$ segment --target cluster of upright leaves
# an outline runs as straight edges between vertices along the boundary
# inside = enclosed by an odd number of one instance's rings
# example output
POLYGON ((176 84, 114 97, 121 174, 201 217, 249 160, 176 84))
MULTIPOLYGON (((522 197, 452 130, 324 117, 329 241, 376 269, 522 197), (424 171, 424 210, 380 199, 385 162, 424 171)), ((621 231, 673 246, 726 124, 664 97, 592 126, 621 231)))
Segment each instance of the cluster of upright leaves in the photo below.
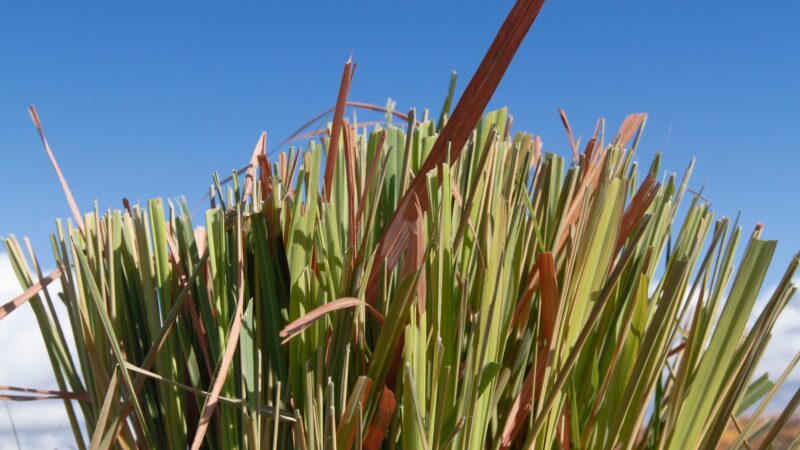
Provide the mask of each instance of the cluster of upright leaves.
MULTIPOLYGON (((447 118, 416 121, 412 110, 401 127, 391 121, 370 130, 342 121, 334 159, 327 138, 267 161, 263 135, 242 185, 236 172, 228 188, 215 179, 203 225, 195 224, 185 204, 152 200, 145 206, 85 215, 82 228, 58 222, 52 242, 68 317, 58 318, 46 288, 32 302, 61 392, 86 393, 83 401, 64 400, 78 448, 216 448, 341 449, 660 448, 713 448, 732 420, 740 431, 739 446, 769 435, 783 420, 738 422, 736 417, 760 400, 759 414, 779 387, 754 372, 775 321, 795 291, 791 281, 799 261, 795 257, 772 297, 750 328, 746 327, 777 243, 760 239, 760 228, 749 237, 737 269, 733 269, 741 230, 726 218, 716 220, 708 205, 696 194, 681 221, 677 211, 687 189, 691 165, 680 182, 670 175, 658 182, 659 156, 643 171, 634 160, 644 115, 631 115, 609 145, 597 131, 580 155, 570 132, 574 161, 541 150, 541 140, 527 133, 512 133, 505 108, 485 115, 457 159, 425 174, 420 170, 447 118), (396 267, 376 257, 376 249, 414 177, 422 177, 426 190, 413 201, 417 219, 404 223, 411 237, 396 267), (71 327, 76 351, 69 351, 63 326, 71 327), (326 161, 332 163, 329 193, 323 179, 326 161), (80 433, 81 416, 90 436, 80 433)), ((43 276, 31 251, 32 269, 14 237, 5 242, 21 284, 27 289, 43 276)))

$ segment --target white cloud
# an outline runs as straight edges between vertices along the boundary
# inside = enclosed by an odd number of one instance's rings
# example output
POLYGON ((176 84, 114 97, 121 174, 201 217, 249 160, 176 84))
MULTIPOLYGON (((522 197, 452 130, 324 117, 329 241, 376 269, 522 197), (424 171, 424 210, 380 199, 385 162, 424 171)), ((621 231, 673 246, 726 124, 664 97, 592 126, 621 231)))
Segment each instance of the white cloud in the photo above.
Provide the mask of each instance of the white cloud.
MULTIPOLYGON (((754 372, 754 379, 766 372, 773 383, 782 374, 800 348, 800 295, 796 295, 791 300, 777 320, 772 330, 772 337, 765 350, 754 372)), ((780 412, 800 385, 800 363, 790 374, 771 402, 768 411, 780 412)), ((748 329, 753 325, 776 289, 778 285, 762 288, 748 320, 748 329)), ((684 320, 690 320, 699 295, 696 291, 689 299, 688 287, 682 302, 682 306, 690 302, 689 309, 684 320)), ((652 280, 648 289, 649 295, 653 296, 659 280, 652 280)), ((794 279, 794 285, 800 285, 800 279, 794 279)), ((727 299, 728 291, 723 296, 723 301, 727 299)))
MULTIPOLYGON (((0 385, 48 389, 58 389, 37 322, 30 305, 24 304, 0 321, 0 358, 0 385)), ((0 407, 0 448, 17 449, 11 426, 10 414, 19 437, 22 449, 34 449, 75 448, 74 440, 63 404, 60 400, 48 400, 31 402, 6 402, 8 409, 4 405, 0 407)), ((4 304, 22 292, 12 268, 7 254, 0 252, 0 304, 4 304)), ((54 297, 56 311, 62 321, 66 320, 66 311, 63 304, 54 297)), ((71 328, 63 326, 68 342, 72 342, 71 328)), ((58 284, 52 284, 49 291, 53 295, 60 290, 58 284)))
MULTIPOLYGON (((796 295, 790 301, 774 325, 772 332, 772 337, 763 354, 760 362, 756 369, 756 375, 767 372, 771 380, 775 381, 786 368, 800 348, 800 298, 796 295)), ((800 386, 800 366, 792 371, 771 405, 772 409, 782 409, 792 395, 800 386)), ((773 286, 769 289, 763 290, 754 308, 754 317, 762 311, 777 286, 773 286)), ((795 286, 800 284, 800 280, 794 279, 795 286)))

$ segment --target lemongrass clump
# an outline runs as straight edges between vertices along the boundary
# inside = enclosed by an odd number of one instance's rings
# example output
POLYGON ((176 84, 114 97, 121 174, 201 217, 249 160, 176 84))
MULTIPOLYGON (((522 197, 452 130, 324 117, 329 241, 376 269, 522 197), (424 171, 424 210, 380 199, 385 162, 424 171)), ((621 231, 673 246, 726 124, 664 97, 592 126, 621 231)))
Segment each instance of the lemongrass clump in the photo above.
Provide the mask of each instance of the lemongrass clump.
MULTIPOLYGON (((337 152, 328 152, 329 137, 266 160, 264 136, 258 140, 251 167, 225 187, 216 176, 205 215, 194 219, 185 203, 150 200, 147 205, 84 215, 81 227, 59 221, 52 242, 62 289, 57 298, 35 286, 43 276, 32 252, 28 257, 14 237, 4 242, 24 288, 33 287, 32 302, 61 391, 51 395, 64 400, 79 448, 136 447, 182 449, 195 442, 210 448, 418 448, 425 449, 544 448, 713 448, 728 423, 752 405, 769 400, 779 386, 754 371, 775 320, 796 289, 790 282, 798 264, 797 257, 752 327, 746 327, 776 244, 752 232, 740 262, 733 259, 742 231, 727 218, 717 219, 700 196, 684 200, 692 165, 679 180, 672 174, 659 181, 659 156, 644 170, 634 156, 645 116, 631 115, 608 145, 598 134, 570 161, 541 150, 541 140, 528 133, 512 132, 505 108, 486 114, 470 134, 458 159, 443 160, 430 171, 421 171, 446 120, 416 120, 413 112, 371 129, 339 121, 337 152), (77 353, 68 351, 63 327, 71 327, 77 353), (52 302, 64 301, 69 316, 56 318, 52 302), (683 219, 676 217, 681 200, 691 203, 683 219), (80 434, 79 423, 84 422, 91 436, 80 434)), ((752 419, 742 426, 739 442, 751 442, 783 423, 760 426, 752 419)))
POLYGON ((712 449, 731 422, 738 432, 733 446, 768 446, 800 403, 800 390, 776 419, 761 420, 762 413, 797 362, 796 356, 775 383, 755 371, 776 320, 796 290, 792 283, 800 258, 795 256, 763 310, 753 310, 776 245, 753 230, 738 263, 734 255, 742 240, 740 228, 725 217, 718 220, 700 195, 684 200, 693 163, 680 178, 660 175, 660 156, 643 169, 634 158, 646 116, 629 115, 614 138, 606 141, 601 124, 582 149, 561 112, 571 147, 571 161, 543 151, 539 138, 513 130, 506 109, 482 113, 542 4, 542 0, 518 0, 451 115, 455 76, 437 120, 385 110, 386 122, 372 128, 343 120, 348 106, 382 109, 347 100, 354 66, 346 64, 331 124, 325 132, 294 136, 320 137, 269 162, 263 133, 243 174, 233 172, 228 185, 215 175, 205 216, 194 218, 185 202, 159 200, 81 217, 32 108, 32 115, 75 217, 58 223, 51 240, 57 268, 44 276, 28 243, 27 254, 13 236, 4 243, 25 293, 2 307, 0 320, 29 300, 38 321, 59 390, 45 392, 0 385, 5 400, 63 400, 78 448, 129 448, 422 449, 712 449), (60 280, 59 298, 53 298, 46 285, 60 280), (53 303, 64 302, 68 317, 57 317, 53 303), (67 346, 65 328, 70 327, 77 352, 67 346), (684 216, 677 217, 682 200, 690 203, 684 216), (749 421, 738 419, 757 403, 749 421))

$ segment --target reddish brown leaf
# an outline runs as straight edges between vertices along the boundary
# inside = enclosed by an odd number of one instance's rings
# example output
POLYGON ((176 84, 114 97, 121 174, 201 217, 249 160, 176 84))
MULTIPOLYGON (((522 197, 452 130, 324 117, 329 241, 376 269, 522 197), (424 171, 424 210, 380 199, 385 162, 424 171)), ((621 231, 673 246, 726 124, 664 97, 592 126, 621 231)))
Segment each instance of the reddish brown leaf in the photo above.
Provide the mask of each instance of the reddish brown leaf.
MULTIPOLYGON (((350 450, 353 446, 356 436, 357 427, 362 425, 357 421, 348 423, 343 420, 339 424, 336 434, 337 434, 337 442, 344 442, 344 446, 340 447, 344 450, 350 450)), ((361 405, 362 411, 365 406, 371 390, 373 381, 365 376, 366 380, 364 389, 361 391, 361 395, 357 398, 351 395, 348 401, 343 418, 350 413, 354 413, 356 409, 356 401, 361 405)))
POLYGON ((633 136, 642 126, 647 117, 647 115, 643 113, 638 113, 627 116, 620 128, 619 132, 612 142, 612 147, 620 147, 622 148, 626 147, 628 143, 633 136))
MULTIPOLYGON (((397 111, 391 110, 391 111, 386 108, 377 105, 361 102, 352 101, 348 101, 347 106, 378 112, 387 113, 391 112, 392 116, 396 117, 407 122, 409 121, 409 117, 407 115, 397 111)), ((420 122, 415 121, 416 125, 420 122)))
POLYGON ((552 253, 542 253, 538 256, 536 266, 538 275, 541 301, 540 305, 543 341, 539 343, 535 368, 531 368, 523 382, 522 388, 512 404, 503 431, 501 443, 501 448, 508 448, 520 430, 532 408, 532 399, 540 397, 543 383, 549 350, 553 336, 560 300, 560 296, 557 285, 557 274, 552 253))
POLYGON ((40 120, 35 107, 31 104, 29 107, 29 113, 36 127, 43 144, 45 150, 49 158, 59 180, 76 223, 81 231, 84 229, 82 217, 68 185, 63 175, 52 151, 44 134, 40 120))
POLYGON ((673 356, 679 353, 683 350, 685 349, 687 342, 686 340, 682 340, 682 342, 667 353, 668 358, 673 356))
MULTIPOLYGON (((334 111, 334 108, 330 108, 315 116, 302 125, 276 147, 278 149, 293 141, 302 139, 302 136, 311 137, 327 133, 327 130, 317 130, 307 133, 302 133, 312 125, 320 121, 324 117, 334 111)), ((405 114, 376 105, 363 102, 349 101, 345 104, 349 107, 391 114, 392 116, 408 122, 410 118, 405 114)), ((375 122, 366 122, 358 125, 374 124, 383 123, 383 121, 377 121, 375 122)), ((416 125, 420 122, 415 121, 416 125)))
POLYGON ((394 394, 389 388, 384 385, 383 391, 376 411, 373 416, 366 438, 364 440, 362 448, 366 450, 378 450, 391 424, 392 419, 396 406, 396 402, 394 394))
POLYGON ((569 405, 569 401, 568 396, 565 396, 565 402, 563 408, 562 414, 559 425, 559 438, 561 442, 561 450, 570 450, 571 446, 570 441, 570 428, 569 405))
POLYGON ((287 155, 284 151, 279 154, 278 168, 279 172, 278 174, 279 178, 283 181, 284 186, 288 189, 288 175, 287 177, 288 167, 287 155))
POLYGON ((572 151, 573 157, 573 161, 577 163, 579 161, 578 148, 577 142, 575 140, 569 123, 565 113, 563 109, 557 108, 558 112, 562 121, 562 123, 565 128, 572 151))
POLYGON ((585 157, 585 161, 589 164, 594 162, 593 155, 597 149, 602 147, 602 138, 598 142, 598 136, 604 124, 602 117, 597 123, 594 134, 587 144, 584 151, 585 157))
POLYGON ((4 394, 0 394, 0 401, 18 401, 16 402, 29 401, 54 400, 62 400, 66 399, 90 402, 91 401, 88 394, 77 394, 69 392, 65 392, 58 395, 24 395, 4 394))
POLYGON ((557 285, 557 276, 553 254, 551 253, 541 253, 537 259, 537 264, 540 275, 541 308, 542 326, 542 336, 549 344, 552 339, 560 301, 560 296, 557 285))
MULTIPOLYGON (((531 369, 526 376, 519 393, 513 402, 509 411, 502 433, 500 449, 505 449, 509 448, 520 428, 524 424, 525 420, 531 409, 531 405, 534 377, 537 370, 531 369)), ((541 366, 544 361, 543 355, 539 354, 537 358, 537 368, 541 366)))
POLYGON ((201 255, 205 254, 206 250, 206 230, 204 226, 198 225, 193 231, 193 236, 194 234, 195 241, 197 248, 197 253, 201 255))
POLYGON ((331 312, 358 306, 365 306, 370 313, 382 324, 384 320, 383 316, 373 307, 361 300, 351 297, 344 297, 325 304, 318 307, 286 325, 280 332, 279 335, 283 340, 284 344, 310 326, 325 315, 331 312))
POLYGON ((271 167, 268 160, 265 155, 258 155, 259 174, 259 178, 261 183, 261 189, 262 199, 266 199, 271 191, 272 189, 272 184, 270 183, 271 171, 271 167))
POLYGON ((621 222, 619 234, 615 247, 615 254, 617 254, 637 224, 641 223, 641 219, 647 210, 657 194, 659 185, 655 181, 655 174, 649 173, 634 196, 624 214, 621 222))
POLYGON ((32 285, 21 294, 0 307, 0 320, 1 320, 12 312, 35 296, 48 285, 60 277, 62 272, 60 268, 57 268, 51 272, 38 282, 32 285))
POLYGON ((250 196, 255 178, 256 169, 258 164, 258 159, 260 155, 264 155, 266 150, 266 141, 267 135, 263 131, 253 151, 248 169, 247 169, 245 182, 243 190, 242 201, 243 203, 250 196))
POLYGON ((87 393, 61 391, 18 387, 10 386, 0 385, 0 391, 22 392, 27 395, 16 395, 0 394, 0 400, 24 401, 58 399, 66 399, 82 401, 92 401, 87 393))
MULTIPOLYGON (((325 129, 326 130, 316 130, 304 133, 297 136, 286 142, 289 143, 308 139, 327 134, 329 130, 325 129)), ((367 128, 371 126, 381 125, 385 125, 387 121, 381 120, 376 120, 372 121, 358 122, 356 125, 361 128, 367 128)))
POLYGON ((336 105, 334 109, 334 115, 332 125, 331 135, 329 143, 324 178, 324 193, 326 201, 330 199, 333 175, 337 158, 341 128, 354 69, 352 59, 348 59, 345 65, 342 77, 336 105))

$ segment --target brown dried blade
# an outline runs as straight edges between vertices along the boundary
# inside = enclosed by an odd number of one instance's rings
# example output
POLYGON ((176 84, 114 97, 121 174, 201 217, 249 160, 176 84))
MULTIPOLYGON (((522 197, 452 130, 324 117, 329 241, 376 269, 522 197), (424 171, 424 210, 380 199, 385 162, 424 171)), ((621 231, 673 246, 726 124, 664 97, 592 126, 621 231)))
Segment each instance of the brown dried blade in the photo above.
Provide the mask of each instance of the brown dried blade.
POLYGON ((435 142, 428 156, 399 203, 397 209, 389 222, 379 243, 367 286, 366 297, 368 303, 374 302, 379 290, 379 274, 382 260, 386 259, 386 268, 394 268, 406 246, 415 218, 414 198, 418 197, 423 212, 427 210, 428 204, 425 193, 427 172, 446 161, 449 146, 450 163, 458 159, 465 144, 491 98, 523 39, 532 25, 542 7, 544 0, 518 0, 509 13, 477 70, 461 97, 453 113, 435 142))
POLYGON ((19 401, 43 400, 54 399, 68 399, 82 401, 91 401, 88 394, 84 392, 72 392, 52 390, 28 388, 11 386, 0 385, 0 391, 7 391, 24 393, 24 395, 8 394, 0 394, 0 399, 6 400, 19 401))
POLYGON ((542 335, 543 341, 539 343, 536 365, 529 372, 523 382, 522 388, 512 404, 502 435, 501 449, 509 448, 514 439, 520 430, 532 408, 532 400, 540 396, 550 347, 557 318, 560 295, 557 284, 557 275, 553 253, 541 253, 537 259, 537 271, 541 280, 540 286, 542 335))
POLYGON ((566 131, 571 148, 573 156, 573 161, 577 163, 579 160, 578 145, 573 136, 571 128, 565 113, 563 109, 559 108, 557 109, 564 127, 566 131))
POLYGON ((36 127, 43 144, 45 150, 57 175, 76 223, 81 231, 82 233, 84 228, 79 208, 78 208, 70 189, 63 175, 46 138, 35 106, 31 105, 29 107, 29 113, 36 127))
POLYGON ((325 315, 332 312, 358 306, 365 306, 370 313, 377 319, 380 324, 383 324, 384 318, 375 308, 359 299, 351 297, 344 297, 322 305, 312 310, 288 324, 280 331, 279 335, 283 340, 284 344, 310 326, 325 315))
POLYGON ((331 134, 328 149, 324 178, 324 191, 325 199, 329 201, 330 199, 333 175, 337 158, 339 143, 339 139, 349 91, 355 66, 352 62, 352 58, 349 58, 345 65, 343 72, 336 105, 334 111, 331 134))
POLYGON ((612 142, 612 147, 617 147, 624 148, 633 136, 642 126, 647 117, 647 115, 643 113, 638 113, 627 116, 623 122, 617 135, 612 142))
POLYGON ((54 281, 60 278, 62 272, 60 268, 56 268, 42 279, 28 288, 24 292, 0 307, 0 320, 1 320, 22 305, 38 294, 41 290, 54 281))
POLYGON ((658 191, 659 185, 655 180, 655 174, 649 173, 634 196, 629 205, 622 218, 618 240, 615 246, 614 254, 617 254, 637 224, 641 223, 641 219, 654 199, 658 191))
POLYGON ((389 388, 384 385, 383 391, 381 395, 377 409, 373 416, 367 435, 363 443, 363 448, 367 450, 375 450, 379 449, 384 438, 391 425, 392 418, 396 407, 396 400, 394 394, 389 388))
POLYGON ((262 132, 252 154, 251 159, 246 175, 242 198, 242 202, 245 202, 250 195, 251 195, 254 182, 256 170, 258 163, 258 159, 260 155, 264 155, 266 150, 266 139, 267 137, 266 132, 262 132))

